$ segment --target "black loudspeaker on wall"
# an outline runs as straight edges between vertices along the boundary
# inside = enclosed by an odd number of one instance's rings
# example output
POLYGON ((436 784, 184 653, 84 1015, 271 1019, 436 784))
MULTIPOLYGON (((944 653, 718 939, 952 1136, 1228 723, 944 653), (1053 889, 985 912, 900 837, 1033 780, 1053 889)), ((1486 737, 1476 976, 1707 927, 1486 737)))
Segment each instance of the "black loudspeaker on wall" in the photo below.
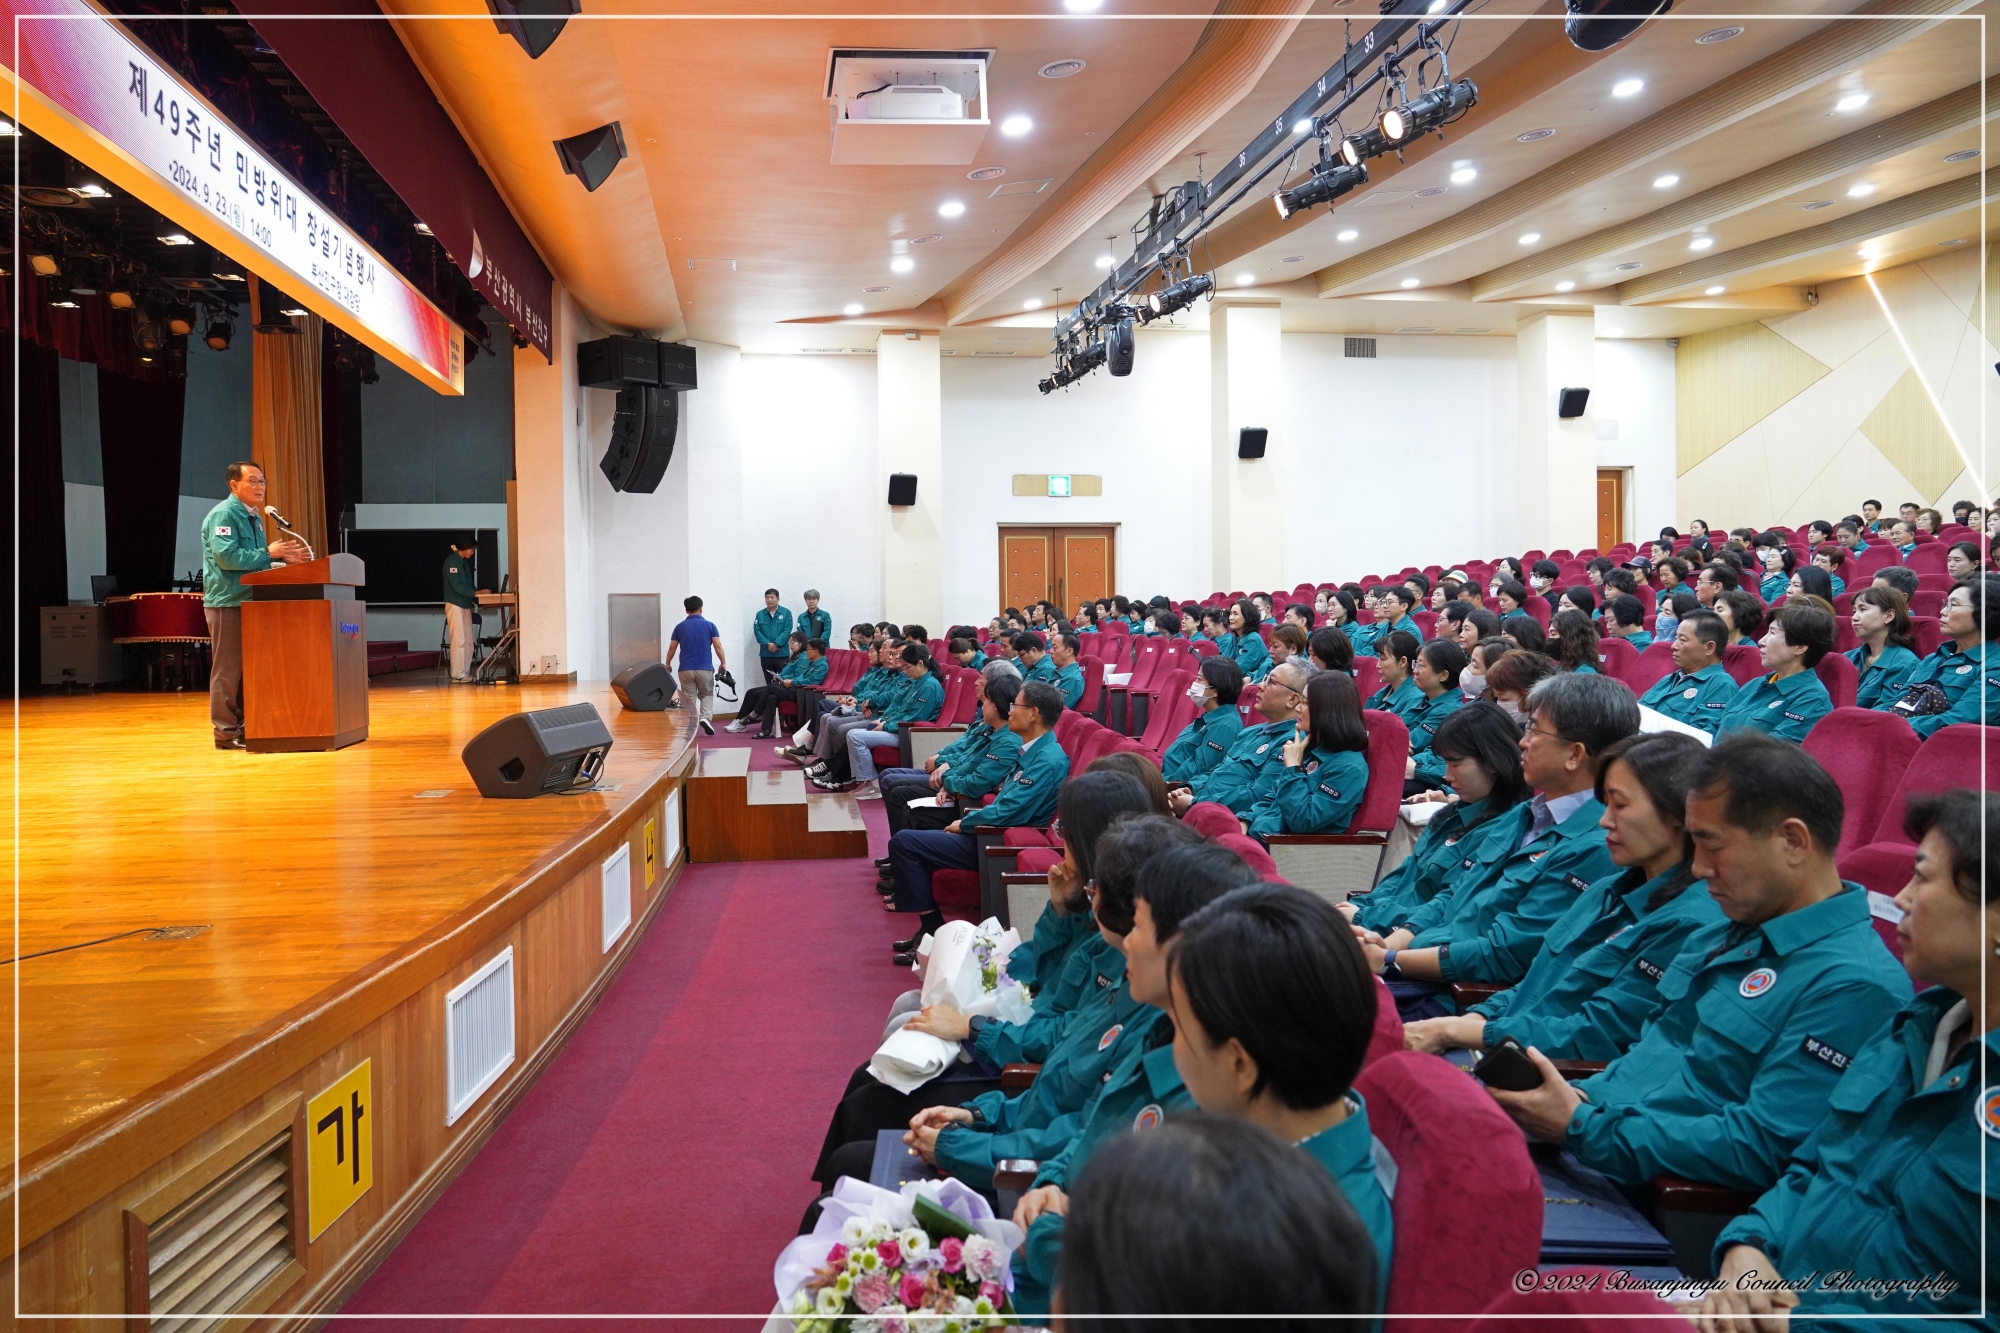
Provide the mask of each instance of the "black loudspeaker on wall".
POLYGON ((1108 373, 1114 377, 1128 376, 1132 373, 1136 349, 1134 320, 1122 319, 1113 324, 1106 337, 1108 373))
POLYGON ((531 59, 537 59, 548 50, 563 30, 568 18, 580 12, 580 0, 486 0, 501 32, 513 38, 531 59))
POLYGON ((612 679, 611 688, 622 708, 633 711, 662 711, 673 704, 676 691, 675 678, 660 661, 630 667, 612 679))
POLYGON ((529 798, 546 793, 585 788, 596 782, 613 739, 594 705, 581 703, 551 709, 513 714, 491 725, 468 742, 460 756, 482 796, 493 798, 529 798))
POLYGON ((903 507, 912 506, 916 503, 918 478, 916 474, 894 473, 889 477, 888 494, 888 505, 903 507))
POLYGON ((1242 427, 1239 432, 1238 458, 1244 460, 1264 458, 1268 436, 1268 428, 1242 427))
POLYGON ((1590 392, 1589 388, 1575 387, 1565 387, 1559 391, 1558 418, 1569 419, 1581 417, 1585 412, 1590 392))
POLYGON ((616 492, 651 493, 657 488, 669 465, 677 434, 679 393, 671 389, 629 386, 618 390, 611 442, 599 466, 616 492))
POLYGON ((613 122, 555 142, 554 146, 565 173, 576 176, 588 191, 593 192, 611 175, 617 164, 628 155, 620 122, 613 122))

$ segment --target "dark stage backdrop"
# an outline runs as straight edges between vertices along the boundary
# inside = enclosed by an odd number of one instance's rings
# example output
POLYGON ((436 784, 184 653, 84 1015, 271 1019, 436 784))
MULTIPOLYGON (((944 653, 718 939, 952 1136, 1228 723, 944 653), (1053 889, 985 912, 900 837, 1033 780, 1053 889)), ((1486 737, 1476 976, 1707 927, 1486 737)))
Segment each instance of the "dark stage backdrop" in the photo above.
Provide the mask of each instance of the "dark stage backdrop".
POLYGON ((144 382, 100 368, 97 379, 104 482, 107 572, 115 576, 120 594, 169 590, 173 578, 186 389, 185 379, 144 382))
POLYGON ((35 690, 40 684, 40 607, 67 604, 67 558, 60 420, 58 352, 24 340, 10 338, 11 347, 0 348, 0 391, 12 407, 18 366, 18 413, 3 409, 10 457, 19 484, 16 502, 0 506, 0 584, 13 599, 11 623, 18 649, 5 655, 9 689, 35 690))

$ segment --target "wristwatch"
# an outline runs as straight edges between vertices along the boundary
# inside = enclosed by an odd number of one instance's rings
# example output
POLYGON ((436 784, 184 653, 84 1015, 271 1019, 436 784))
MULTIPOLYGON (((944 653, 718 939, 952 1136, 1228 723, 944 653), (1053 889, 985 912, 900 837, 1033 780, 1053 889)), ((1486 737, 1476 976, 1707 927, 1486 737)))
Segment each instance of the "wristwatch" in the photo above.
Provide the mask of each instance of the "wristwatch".
POLYGON ((1386 979, 1402 979, 1402 974, 1396 960, 1399 950, 1391 948, 1386 951, 1381 975, 1386 979))

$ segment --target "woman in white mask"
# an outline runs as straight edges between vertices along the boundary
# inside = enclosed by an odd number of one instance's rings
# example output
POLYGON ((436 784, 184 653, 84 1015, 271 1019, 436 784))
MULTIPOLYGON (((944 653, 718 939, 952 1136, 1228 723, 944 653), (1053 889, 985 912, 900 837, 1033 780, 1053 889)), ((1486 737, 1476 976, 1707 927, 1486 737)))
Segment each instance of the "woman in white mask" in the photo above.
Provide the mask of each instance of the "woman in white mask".
POLYGON ((1487 673, 1503 654, 1513 649, 1507 640, 1496 635, 1475 641, 1470 650, 1468 667, 1460 674, 1459 689, 1469 701, 1486 695, 1489 688, 1487 673))
POLYGON ((1541 680, 1558 673, 1560 666, 1544 652, 1527 649, 1514 649, 1502 654, 1485 669, 1486 696, 1524 727, 1528 719, 1525 709, 1526 698, 1535 685, 1541 680))
POLYGON ((1190 784, 1209 772, 1227 753, 1244 724, 1236 705, 1244 684, 1243 670, 1230 657, 1204 657, 1186 692, 1202 712, 1179 735, 1163 756, 1162 775, 1168 783, 1190 784))

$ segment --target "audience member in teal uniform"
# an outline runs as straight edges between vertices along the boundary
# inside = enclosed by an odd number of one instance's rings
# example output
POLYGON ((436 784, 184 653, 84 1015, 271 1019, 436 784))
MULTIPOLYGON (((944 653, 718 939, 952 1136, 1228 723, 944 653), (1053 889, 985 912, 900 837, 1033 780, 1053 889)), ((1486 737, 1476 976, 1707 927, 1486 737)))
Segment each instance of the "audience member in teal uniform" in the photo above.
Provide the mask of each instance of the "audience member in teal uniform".
POLYGON ((1201 613, 1201 634, 1196 637, 1206 638, 1217 645, 1218 655, 1232 660, 1236 636, 1228 631, 1231 607, 1210 607, 1201 613))
POLYGON ((776 588, 767 588, 764 593, 764 606, 754 617, 754 635, 757 642, 760 661, 764 668, 766 682, 775 677, 790 655, 787 649, 787 642, 794 628, 792 611, 780 605, 780 594, 776 588))
POLYGON ((1406 1019, 1433 1016, 1443 1008, 1442 993, 1450 981, 1515 984, 1526 974, 1548 930, 1593 883, 1614 871, 1599 822, 1604 810, 1593 794, 1601 755, 1615 742, 1638 732, 1638 706, 1625 686, 1604 676, 1563 673, 1542 681, 1529 697, 1529 725, 1521 741, 1524 775, 1538 794, 1511 821, 1512 851, 1477 878, 1463 878, 1413 913, 1410 921, 1387 937, 1372 933, 1363 939, 1372 963, 1390 984, 1406 1019))
POLYGON ((1797 562, 1784 534, 1773 531, 1760 535, 1756 540, 1755 553, 1758 560, 1759 574, 1758 593, 1767 604, 1784 597, 1797 562))
POLYGON ((1482 701, 1466 705, 1444 720, 1431 747, 1444 761, 1446 779, 1456 796, 1432 813, 1410 854, 1378 882, 1372 892, 1352 898, 1339 906, 1355 924, 1383 935, 1406 923, 1412 914, 1462 875, 1478 873, 1480 867, 1508 854, 1513 847, 1512 822, 1501 817, 1530 799, 1531 793, 1521 771, 1520 730, 1513 717, 1492 702, 1482 701))
POLYGON ((1863 502, 1861 509, 1861 515, 1867 533, 1876 533, 1882 531, 1884 524, 1882 517, 1883 503, 1877 499, 1868 499, 1863 502))
POLYGON ((1716 735, 1721 727, 1722 719, 1740 688, 1720 661, 1727 629, 1720 617, 1709 611, 1692 612, 1678 623, 1673 638, 1673 654, 1676 670, 1655 683, 1641 698, 1641 703, 1671 719, 1716 735))
POLYGON ((1638 596, 1630 593, 1621 593, 1609 598, 1605 605, 1604 627, 1611 636, 1622 638, 1630 645, 1635 653, 1641 653, 1653 644, 1655 636, 1644 628, 1645 613, 1644 605, 1638 596))
POLYGON ((1629 737, 1607 748, 1599 767, 1596 791, 1608 855, 1620 870, 1590 886, 1551 928, 1522 982, 1460 1015, 1420 1021, 1405 1028, 1406 1046, 1414 1050, 1491 1049, 1508 1036, 1557 1058, 1608 1061, 1624 1053, 1662 1006, 1658 985, 1692 931, 1723 919, 1691 868, 1692 846, 1683 823, 1688 784, 1703 744, 1678 732, 1629 737))
POLYGON ((803 631, 794 631, 788 640, 795 653, 771 684, 746 691, 738 717, 724 729, 733 732, 743 731, 753 724, 761 724, 756 739, 771 739, 778 714, 778 703, 788 699, 794 701, 798 718, 804 719, 818 698, 811 690, 826 680, 830 668, 825 656, 827 645, 823 638, 807 638, 803 631))
POLYGON ((1051 632, 1047 660, 1053 664, 1055 678, 1052 682, 1062 694, 1067 708, 1076 708, 1085 694, 1086 684, 1083 665, 1077 660, 1081 644, 1074 632, 1051 632))
POLYGON ((1588 615, 1572 607, 1558 612, 1552 618, 1549 630, 1550 651, 1563 671, 1584 674, 1599 674, 1603 665, 1598 652, 1598 628, 1588 615))
POLYGON ((1804 602, 1790 602, 1773 612, 1759 648, 1768 674, 1741 687, 1723 715, 1718 735, 1746 729, 1762 731, 1787 741, 1802 742, 1815 724, 1833 710, 1830 695, 1813 668, 1834 647, 1834 618, 1819 606, 1804 602))
POLYGON ((1687 826, 1696 846, 1693 868, 1728 920, 1696 931, 1659 985, 1666 1005, 1630 1051, 1578 1086, 1565 1082, 1539 1049, 1528 1053, 1544 1074, 1543 1086, 1526 1092, 1488 1090, 1533 1138, 1559 1144, 1627 1190, 1643 1190, 1654 1176, 1668 1174, 1733 1189, 1762 1191, 1777 1183, 1794 1151, 1824 1116, 1842 1075, 1888 1016, 1909 999, 1909 981, 1874 930, 1864 890, 1841 881, 1834 864, 1844 812, 1841 789, 1803 749, 1757 732, 1726 735, 1697 761, 1687 806, 1687 826))
POLYGON ((1283 744, 1295 729, 1297 704, 1304 696, 1305 674, 1297 667, 1282 665, 1274 668, 1260 690, 1256 707, 1264 722, 1243 728, 1223 759, 1187 788, 1173 792, 1174 811, 1181 814, 1194 803, 1208 801, 1226 806, 1241 819, 1248 817, 1256 802, 1267 768, 1280 763, 1283 744))
POLYGON ((1919 665, 1911 621, 1903 594, 1886 586, 1872 585, 1855 593, 1852 604, 1851 625, 1861 645, 1845 654, 1859 672, 1855 705, 1864 708, 1881 708, 1901 698, 1908 678, 1919 665))
POLYGON ((1914 550, 1916 545, 1914 524, 1899 519, 1890 525, 1887 535, 1888 542, 1906 559, 1914 550))
POLYGON ((1859 1049, 1828 1097, 1828 1111, 1772 1188, 1724 1229, 1715 1247, 1718 1277, 1727 1285, 1690 1311, 1706 1329, 1792 1315, 1811 1329, 1863 1333, 1898 1315, 1955 1319, 1909 1327, 1970 1329, 1980 1316, 1981 1272, 2000 1269, 2000 1231, 1992 1227, 1991 1138, 2000 1138, 2000 1029, 2000 990, 1984 979, 2000 939, 2000 797, 1959 790, 1912 800, 1904 832, 1919 843, 1915 873, 1895 901, 1905 914, 1897 929, 1903 964, 1917 984, 1931 983, 1859 1049), (1831 1278, 1840 1272, 1886 1288, 1880 1299, 1858 1286, 1841 1292, 1831 1278), (1935 1275, 1957 1285, 1918 1291, 1892 1285, 1935 1275), (1771 1289, 1773 1278, 1791 1278, 1792 1289, 1771 1289))
POLYGON ((1982 558, 1979 545, 1972 541, 1959 541, 1951 544, 1947 550, 1946 574, 1955 580, 1962 580, 1976 576, 1981 572, 1982 558))
POLYGON ((1320 672, 1309 679, 1299 706, 1298 731, 1283 743, 1280 763, 1266 768, 1270 785, 1259 783, 1260 796, 1246 820, 1251 835, 1265 839, 1277 834, 1345 834, 1368 786, 1368 734, 1353 679, 1340 672, 1320 672))
POLYGON ((1378 638, 1371 651, 1376 659, 1381 686, 1365 700, 1364 708, 1395 713, 1408 726, 1411 713, 1425 702, 1425 696, 1411 677, 1421 644, 1415 635, 1406 630, 1397 630, 1378 638))
POLYGON ((1821 543, 1814 548, 1813 565, 1827 574, 1833 595, 1838 596, 1845 591, 1846 583, 1842 573, 1848 559, 1848 553, 1845 548, 1829 540, 1821 543))
POLYGON ((1981 681, 1987 695, 2000 700, 2000 653, 1995 652, 1992 641, 2000 635, 2000 578, 1984 576, 1955 585, 1946 599, 1940 619, 1942 643, 1907 676, 1903 699, 1885 701, 1877 706, 1907 718, 1919 737, 1928 737, 1949 724, 1982 721, 1981 681))
POLYGON ((1765 608, 1746 589, 1726 589, 1716 597, 1712 610, 1722 618, 1729 632, 1727 645, 1756 646, 1764 626, 1765 608))
POLYGON ((1431 753, 1437 728, 1467 700, 1459 686, 1467 665, 1466 651, 1449 639, 1435 639, 1422 645, 1412 665, 1411 681, 1423 695, 1423 700, 1403 715, 1408 730, 1411 755, 1405 766, 1406 795, 1413 795, 1440 785, 1444 782, 1444 759, 1431 753))
POLYGON ((1257 631, 1259 614, 1255 604, 1245 599, 1234 604, 1228 610, 1229 645, 1222 647, 1222 652, 1231 657, 1243 671, 1247 680, 1258 681, 1271 669, 1272 663, 1267 646, 1257 631))
POLYGON ((1012 641, 1015 659, 1022 670, 1024 681, 1039 681, 1053 685, 1057 684, 1057 666, 1046 651, 1040 634, 1023 631, 1014 635, 1012 641))
POLYGON ((1179 735, 1163 756, 1162 775, 1167 782, 1194 783, 1216 767, 1224 758, 1245 725, 1236 706, 1243 684, 1243 673, 1233 660, 1220 656, 1204 657, 1187 690, 1201 712, 1179 735))
POLYGON ((982 670, 989 660, 976 639, 953 638, 948 645, 948 653, 963 669, 982 670))
POLYGON ((820 594, 817 589, 809 588, 802 593, 805 610, 798 615, 795 626, 806 633, 809 638, 819 638, 832 643, 832 623, 830 614, 820 608, 820 594))
POLYGON ((1384 586, 1379 591, 1375 623, 1364 628, 1368 631, 1366 645, 1357 640, 1354 644, 1357 655, 1380 655, 1380 646, 1390 634, 1401 630, 1421 641, 1417 625, 1408 616, 1416 602, 1416 595, 1407 586, 1384 586))
POLYGON ((1833 600, 1840 591, 1833 586, 1833 580, 1825 569, 1816 564, 1797 568, 1789 581, 1785 596, 1788 601, 1794 601, 1803 596, 1817 597, 1824 602, 1829 613, 1833 612, 1833 600))

